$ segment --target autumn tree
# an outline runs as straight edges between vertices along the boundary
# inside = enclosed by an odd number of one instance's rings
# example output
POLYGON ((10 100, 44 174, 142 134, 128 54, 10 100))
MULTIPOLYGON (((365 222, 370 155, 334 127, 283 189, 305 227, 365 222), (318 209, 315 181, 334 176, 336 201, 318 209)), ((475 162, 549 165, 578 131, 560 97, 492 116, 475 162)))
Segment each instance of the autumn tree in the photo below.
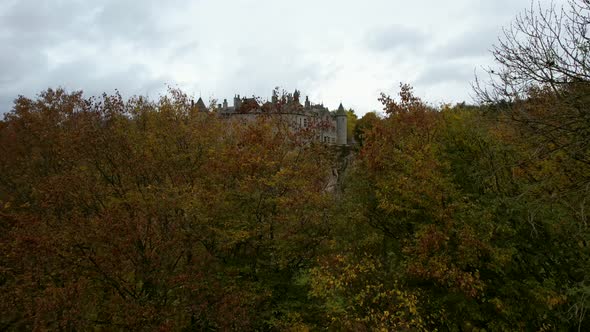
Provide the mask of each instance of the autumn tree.
POLYGON ((86 99, 81 93, 49 89, 34 99, 20 97, 0 125, 0 228, 0 304, 0 328, 5 329, 98 329, 228 330, 277 328, 303 320, 301 304, 307 297, 306 286, 295 283, 299 271, 309 267, 330 230, 330 214, 333 196, 326 190, 333 163, 332 151, 323 145, 311 144, 279 117, 261 117, 246 123, 203 112, 194 112, 188 96, 175 89, 155 102, 138 96, 125 101, 119 94, 86 99))
POLYGON ((363 144, 344 184, 343 210, 334 226, 334 242, 320 261, 320 267, 312 268, 312 297, 323 300, 326 325, 339 329, 369 330, 373 329, 458 330, 530 330, 539 330, 584 327, 585 290, 584 271, 588 271, 587 231, 582 225, 578 211, 569 204, 576 201, 556 199, 557 184, 567 180, 567 171, 559 168, 559 159, 529 160, 536 150, 532 141, 519 139, 520 131, 514 123, 499 121, 484 108, 462 105, 435 108, 416 97, 410 86, 402 85, 398 97, 381 96, 386 116, 365 133, 363 144))
MULTIPOLYGON (((571 0, 563 7, 552 6, 545 8, 535 2, 529 9, 520 14, 510 26, 505 28, 498 42, 491 50, 497 65, 487 70, 489 77, 488 81, 479 79, 475 85, 476 93, 480 101, 494 109, 508 111, 512 121, 518 122, 529 137, 538 142, 539 156, 543 157, 560 151, 586 169, 590 166, 590 146, 587 138, 590 134, 590 100, 587 95, 590 90, 590 41, 589 36, 590 2, 583 0, 571 0)), ((586 175, 577 174, 579 187, 585 187, 589 180, 586 175)))
POLYGON ((346 111, 347 119, 347 144, 352 144, 355 138, 354 135, 354 129, 355 129, 358 118, 358 117, 353 109, 350 109, 346 111))
MULTIPOLYGON (((477 80, 475 88, 479 99, 495 120, 502 124, 502 136, 518 143, 519 150, 524 153, 521 160, 517 162, 519 166, 518 175, 528 178, 527 185, 521 197, 527 197, 529 216, 533 230, 538 231, 539 211, 548 212, 548 207, 563 214, 560 219, 543 217, 548 230, 565 223, 571 228, 563 238, 562 246, 570 248, 559 251, 568 255, 575 255, 574 251, 578 251, 579 257, 569 259, 574 262, 576 272, 587 271, 587 249, 588 229, 585 214, 590 185, 590 143, 588 139, 590 132, 590 101, 588 97, 590 89, 590 40, 588 34, 588 27, 590 20, 590 2, 583 0, 570 0, 562 7, 552 6, 545 8, 535 2, 530 8, 517 17, 511 26, 506 29, 492 51, 497 66, 488 69, 489 80, 477 80), (578 248, 574 249, 574 242, 578 243, 578 248)), ((585 312, 589 309, 587 280, 577 273, 564 266, 563 270, 569 270, 569 276, 562 279, 568 301, 565 317, 580 330, 586 325, 585 312)), ((554 261, 561 261, 566 257, 558 257, 554 261)))
POLYGON ((359 145, 363 145, 364 138, 365 138, 370 130, 378 123, 380 119, 376 112, 368 112, 359 119, 356 122, 355 126, 353 130, 353 136, 355 140, 359 145))
POLYGON ((490 80, 476 85, 476 90, 480 99, 487 102, 500 101, 512 102, 521 99, 526 99, 531 88, 540 87, 548 87, 554 92, 559 94, 562 88, 573 83, 590 82, 590 39, 588 35, 588 28, 590 17, 590 2, 583 0, 569 0, 565 6, 559 7, 552 5, 548 8, 544 8, 537 2, 533 2, 530 7, 518 16, 511 25, 505 28, 497 43, 492 49, 492 54, 498 66, 488 69, 490 80))

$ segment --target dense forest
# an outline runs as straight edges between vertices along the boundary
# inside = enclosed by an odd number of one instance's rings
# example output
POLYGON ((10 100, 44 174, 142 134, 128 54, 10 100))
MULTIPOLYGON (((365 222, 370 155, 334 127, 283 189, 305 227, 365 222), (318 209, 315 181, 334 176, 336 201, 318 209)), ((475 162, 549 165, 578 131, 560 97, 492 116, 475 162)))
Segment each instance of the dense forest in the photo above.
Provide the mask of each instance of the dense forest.
POLYGON ((381 94, 384 114, 368 113, 350 125, 356 143, 345 148, 313 142, 311 130, 292 131, 280 117, 262 116, 251 122, 230 121, 212 112, 198 112, 185 92, 173 89, 156 101, 137 96, 125 100, 119 94, 88 97, 81 93, 49 88, 36 98, 18 97, 0 126, 0 330, 187 330, 516 331, 590 330, 590 205, 590 2, 572 1, 563 9, 532 9, 520 15, 491 51, 498 65, 473 84, 478 104, 432 105, 418 97, 410 86, 402 83, 396 96, 381 94))

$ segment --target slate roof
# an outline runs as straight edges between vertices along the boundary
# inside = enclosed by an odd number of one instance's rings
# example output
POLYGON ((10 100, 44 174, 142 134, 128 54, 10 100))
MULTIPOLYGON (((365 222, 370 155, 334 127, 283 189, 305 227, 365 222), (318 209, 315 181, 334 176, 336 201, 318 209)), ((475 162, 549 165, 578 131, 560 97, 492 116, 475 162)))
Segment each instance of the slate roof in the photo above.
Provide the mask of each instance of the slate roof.
POLYGON ((337 117, 339 115, 346 115, 346 112, 342 104, 341 102, 336 113, 337 117))

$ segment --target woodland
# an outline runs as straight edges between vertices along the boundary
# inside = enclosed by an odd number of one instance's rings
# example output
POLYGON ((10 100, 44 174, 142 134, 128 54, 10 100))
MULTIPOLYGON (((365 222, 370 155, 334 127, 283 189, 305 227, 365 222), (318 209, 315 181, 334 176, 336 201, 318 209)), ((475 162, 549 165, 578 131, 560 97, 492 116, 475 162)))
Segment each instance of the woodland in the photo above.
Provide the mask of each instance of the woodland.
POLYGON ((396 95, 381 94, 383 114, 369 113, 358 119, 349 111, 349 131, 356 144, 340 147, 312 142, 313 130, 292 131, 279 117, 263 116, 246 124, 195 110, 185 92, 173 89, 156 101, 137 96, 125 99, 119 94, 87 97, 82 92, 48 88, 35 98, 18 97, 0 124, 0 330, 135 331, 255 330, 266 331, 590 331, 590 75, 590 1, 573 0, 563 7, 532 7, 516 18, 491 49, 496 65, 472 84, 478 104, 432 105, 418 97, 410 86, 402 83, 396 95))

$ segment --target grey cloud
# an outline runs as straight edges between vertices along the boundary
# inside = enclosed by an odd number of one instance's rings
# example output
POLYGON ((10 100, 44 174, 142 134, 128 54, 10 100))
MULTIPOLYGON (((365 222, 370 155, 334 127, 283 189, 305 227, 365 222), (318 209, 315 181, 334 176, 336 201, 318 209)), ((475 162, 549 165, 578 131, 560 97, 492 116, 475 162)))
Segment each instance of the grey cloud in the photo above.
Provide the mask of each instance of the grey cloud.
POLYGON ((415 82, 419 86, 428 86, 449 83, 469 83, 474 77, 473 67, 469 65, 459 62, 441 62, 434 65, 427 67, 423 72, 419 74, 415 82))
POLYGON ((165 84, 173 81, 169 78, 165 77, 159 77, 153 78, 149 73, 149 68, 143 65, 133 65, 121 70, 110 72, 105 72, 96 68, 93 62, 89 61, 81 61, 66 64, 50 72, 41 80, 51 82, 57 85, 66 87, 73 90, 83 90, 88 95, 98 95, 104 92, 112 92, 116 89, 122 92, 124 95, 129 96, 136 94, 143 95, 156 95, 166 89, 165 84))
MULTIPOLYGON (((133 93, 145 93, 159 89, 149 88, 155 84, 164 86, 164 78, 153 79, 148 75, 150 69, 136 64, 133 59, 121 59, 109 53, 114 40, 132 46, 134 50, 165 48, 169 53, 180 54, 196 46, 175 42, 173 37, 176 27, 159 24, 159 15, 165 15, 164 5, 167 9, 170 3, 162 4, 156 0, 140 1, 122 1, 114 0, 98 2, 71 0, 52 1, 18 0, 0 5, 0 43, 2 47, 0 60, 0 114, 9 109, 14 99, 20 94, 32 97, 40 91, 50 87, 62 86, 70 90, 81 89, 93 94, 118 88, 133 93), (68 52, 70 47, 80 47, 84 57, 70 63, 63 63, 55 68, 50 68, 48 55, 52 49, 68 52), (109 64, 109 70, 105 73, 101 73, 105 64, 109 64)), ((181 4, 175 8, 184 8, 181 4)))
POLYGON ((160 23, 165 12, 164 8, 168 8, 169 3, 159 9, 160 2, 154 0, 142 1, 124 1, 114 0, 98 2, 72 0, 52 1, 21 0, 8 5, 0 14, 0 28, 4 34, 0 36, 0 40, 3 44, 37 51, 45 47, 58 45, 65 42, 75 40, 100 46, 106 46, 114 40, 121 40, 135 46, 146 48, 157 48, 170 45, 177 28, 169 27, 160 23))
MULTIPOLYGON (((530 7, 532 2, 523 0, 522 1, 506 0, 502 0, 490 1, 484 0, 479 3, 480 8, 480 12, 488 19, 492 19, 498 20, 498 19, 514 17, 518 13, 524 9, 530 7)), ((544 2, 551 2, 554 0, 538 0, 544 2)), ((558 3, 563 0, 556 0, 558 3)))
POLYGON ((456 36, 445 44, 433 51, 433 57, 443 57, 449 59, 453 59, 475 57, 482 57, 489 56, 489 51, 497 39, 499 34, 501 31, 499 27, 491 25, 486 26, 476 27, 467 31, 460 35, 456 36))
POLYGON ((176 60, 182 60, 194 56, 197 51, 200 50, 200 43, 197 41, 188 41, 190 42, 176 43, 174 45, 175 51, 169 55, 169 60, 173 61, 176 60))
POLYGON ((371 0, 367 3, 304 0, 296 5, 273 1, 191 0, 94 0, 2 0, 0 4, 0 113, 4 111, 18 94, 33 96, 44 89, 61 85, 70 90, 80 89, 93 94, 118 88, 123 92, 149 94, 154 97, 165 89, 165 83, 173 85, 179 81, 183 89, 190 88, 224 98, 235 93, 254 94, 266 97, 275 85, 290 89, 310 90, 347 89, 351 91, 376 88, 386 82, 388 75, 414 77, 418 70, 420 83, 433 84, 472 78, 472 68, 483 60, 495 39, 496 31, 528 4, 529 0, 465 0, 442 4, 433 0, 400 4, 384 0, 371 0), (456 36, 456 30, 465 28, 470 21, 474 26, 460 36, 456 36), (449 17, 441 15, 442 8, 448 8, 449 17))
POLYGON ((49 87, 53 88, 62 87, 69 91, 83 90, 86 97, 99 95, 104 92, 108 94, 113 93, 116 88, 126 97, 133 95, 147 95, 155 97, 164 92, 167 84, 171 84, 172 79, 165 77, 150 77, 148 67, 140 65, 130 66, 124 70, 105 73, 98 69, 92 60, 83 60, 68 63, 51 70, 37 73, 34 78, 28 77, 19 85, 0 90, 0 114, 8 111, 12 106, 12 101, 19 95, 24 95, 31 98, 49 87))
MULTIPOLYGON (((157 47, 161 47, 173 41, 174 31, 161 25, 163 11, 157 6, 159 2, 155 1, 126 1, 114 0, 96 8, 97 13, 94 18, 93 25, 93 38, 112 40, 115 39, 123 40, 136 46, 146 48, 157 47)), ((169 7, 170 3, 165 3, 165 7, 169 7)))
POLYGON ((2 38, 9 38, 13 45, 25 47, 37 47, 50 45, 63 39, 68 39, 77 33, 86 30, 85 14, 91 10, 90 2, 86 2, 67 0, 56 2, 23 0, 15 2, 7 7, 0 16, 0 26, 6 37, 2 38))
POLYGON ((464 13, 465 19, 464 27, 468 29, 461 33, 455 34, 447 43, 440 46, 436 51, 439 56, 444 56, 449 58, 486 57, 490 56, 489 51, 502 34, 502 27, 510 25, 519 13, 526 9, 530 8, 532 3, 535 7, 540 3, 543 8, 547 8, 552 3, 557 6, 566 2, 568 0, 540 0, 533 2, 525 0, 498 0, 494 1, 480 0, 475 1, 477 11, 473 11, 473 4, 466 8, 464 13))
POLYGON ((424 45, 427 41, 429 36, 419 29, 398 25, 393 25, 386 28, 382 28, 371 31, 366 37, 368 47, 373 50, 380 51, 388 51, 400 49, 409 49, 418 50, 424 47, 424 45))
POLYGON ((285 44, 283 47, 275 50, 261 47, 253 47, 241 48, 236 59, 241 64, 232 72, 228 76, 234 79, 227 79, 229 85, 222 87, 222 91, 232 92, 229 90, 240 91, 248 95, 254 94, 263 98, 269 97, 272 89, 277 86, 290 90, 297 88, 301 90, 306 90, 305 85, 319 78, 322 71, 319 64, 314 62, 301 59, 301 55, 295 48, 291 48, 285 44))
POLYGON ((33 68, 45 68, 47 65, 47 58, 40 52, 28 51, 27 49, 16 47, 13 45, 7 44, 3 46, 3 52, 0 53, 0 66, 2 69, 0 72, 0 89, 6 88, 9 85, 19 80, 33 68))

